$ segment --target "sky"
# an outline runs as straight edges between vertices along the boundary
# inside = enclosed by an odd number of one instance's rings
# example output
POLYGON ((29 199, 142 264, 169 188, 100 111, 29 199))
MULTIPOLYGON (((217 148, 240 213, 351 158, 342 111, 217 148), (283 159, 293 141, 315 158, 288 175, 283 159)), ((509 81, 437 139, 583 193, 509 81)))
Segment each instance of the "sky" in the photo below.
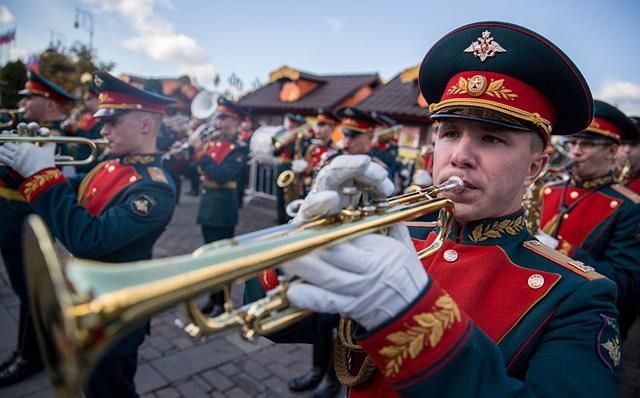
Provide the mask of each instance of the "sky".
POLYGON ((186 73, 205 87, 212 87, 213 76, 218 74, 224 86, 232 73, 241 78, 247 90, 256 79, 266 84, 270 72, 284 65, 315 74, 378 73, 383 80, 389 80, 404 69, 417 65, 429 49, 439 38, 453 29, 468 23, 486 20, 506 21, 522 25, 543 35, 560 47, 578 66, 587 80, 595 97, 614 103, 627 113, 640 116, 640 0, 546 0, 404 1, 348 0, 299 1, 140 0, 0 0, 0 33, 16 26, 16 40, 5 53, 8 58, 22 58, 47 48, 52 38, 68 47, 77 41, 89 43, 89 32, 85 29, 74 29, 76 9, 91 13, 94 21, 94 45, 100 60, 115 62, 114 72, 150 77, 175 77, 186 73))

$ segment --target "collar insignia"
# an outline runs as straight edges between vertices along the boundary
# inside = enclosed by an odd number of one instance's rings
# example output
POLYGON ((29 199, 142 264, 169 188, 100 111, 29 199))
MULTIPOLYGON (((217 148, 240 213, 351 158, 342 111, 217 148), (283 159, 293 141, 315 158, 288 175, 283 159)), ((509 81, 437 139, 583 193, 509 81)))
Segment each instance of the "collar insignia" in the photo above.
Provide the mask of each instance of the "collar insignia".
POLYGON ((492 57, 497 53, 502 52, 508 52, 496 42, 489 31, 485 30, 482 34, 482 37, 478 37, 476 41, 471 43, 464 51, 465 52, 473 53, 474 56, 481 59, 479 60, 483 63, 487 58, 492 57))

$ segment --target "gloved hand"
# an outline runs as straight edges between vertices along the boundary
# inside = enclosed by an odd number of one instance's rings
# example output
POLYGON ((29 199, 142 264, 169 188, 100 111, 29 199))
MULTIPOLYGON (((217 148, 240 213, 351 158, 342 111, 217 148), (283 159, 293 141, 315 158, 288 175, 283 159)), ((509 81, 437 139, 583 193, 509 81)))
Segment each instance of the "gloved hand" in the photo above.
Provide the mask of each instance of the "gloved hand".
POLYGON ((432 178, 428 171, 423 169, 419 169, 414 172, 413 179, 412 183, 423 187, 430 186, 432 185, 432 178))
POLYGON ((307 169, 308 165, 307 161, 303 159, 292 160, 291 170, 296 173, 301 173, 305 171, 307 169))
POLYGON ((292 283, 288 291, 288 298, 295 307, 307 309, 322 313, 339 313, 347 316, 369 330, 394 317, 414 301, 430 279, 413 250, 391 237, 377 234, 369 234, 329 248, 316 251, 309 255, 284 263, 283 268, 286 273, 300 276, 304 281, 292 283))
POLYGON ((0 146, 0 162, 10 167, 23 177, 27 178, 40 171, 49 168, 55 167, 55 157, 56 143, 48 143, 40 147, 30 143, 16 143, 8 142, 0 146))
POLYGON ((547 246, 552 247, 550 248, 555 249, 558 247, 559 241, 559 240, 544 232, 540 230, 535 236, 539 241, 547 246))
POLYGON ((348 205, 349 198, 341 192, 343 188, 353 183, 374 187, 372 194, 376 197, 386 197, 394 191, 394 184, 389 180, 387 172, 383 167, 371 161, 370 157, 366 155, 344 155, 336 157, 328 166, 322 168, 315 180, 310 193, 302 204, 300 209, 293 222, 304 222, 323 216, 336 214, 342 209, 348 205))

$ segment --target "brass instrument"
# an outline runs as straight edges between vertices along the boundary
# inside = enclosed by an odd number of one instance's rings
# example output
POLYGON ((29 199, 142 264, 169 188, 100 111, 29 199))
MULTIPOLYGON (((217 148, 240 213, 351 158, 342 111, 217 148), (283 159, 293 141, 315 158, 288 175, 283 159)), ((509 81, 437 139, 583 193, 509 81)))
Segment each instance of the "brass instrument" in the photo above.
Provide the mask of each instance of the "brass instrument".
POLYGON ((203 141, 206 140, 214 140, 218 138, 222 135, 221 131, 214 128, 207 124, 203 124, 199 126, 194 132, 190 134, 188 138, 182 142, 179 146, 171 149, 160 157, 163 160, 167 160, 188 150, 194 140, 199 139, 203 141))
MULTIPOLYGON (((284 199, 284 203, 287 214, 292 217, 295 215, 290 208, 289 204, 298 202, 304 195, 304 183, 299 172, 295 172, 290 169, 282 172, 277 178, 276 182, 278 186, 283 189, 284 199)), ((306 124, 290 131, 295 132, 295 143, 294 156, 293 160, 297 160, 302 159, 302 142, 308 131, 308 126, 306 124)), ((278 141, 274 141, 275 146, 278 141)))
MULTIPOLYGON (((251 340, 256 334, 268 334, 297 322, 310 313, 290 307, 286 295, 286 283, 269 292, 265 298, 236 309, 227 301, 224 313, 214 318, 206 318, 193 300, 203 293, 224 289, 227 299, 231 283, 254 277, 264 270, 296 257, 370 233, 383 230, 393 224, 440 210, 440 230, 433 244, 420 253, 422 257, 433 254, 439 249, 450 232, 453 221, 453 202, 447 199, 431 199, 424 194, 415 193, 410 197, 379 201, 343 210, 339 215, 326 217, 301 225, 287 224, 205 245, 188 255, 128 263, 110 264, 74 258, 63 260, 56 255, 50 235, 39 216, 30 215, 25 233, 25 256, 30 304, 40 345, 52 385, 58 397, 79 397, 82 385, 101 356, 129 330, 144 322, 151 316, 180 303, 187 303, 193 336, 214 333, 233 327, 241 327, 243 336, 251 340)), ((433 193, 444 190, 460 190, 463 182, 459 178, 429 190, 433 193)))
POLYGON ((71 156, 56 156, 55 164, 60 166, 67 165, 84 165, 92 163, 96 158, 99 145, 105 145, 109 142, 104 139, 91 139, 80 137, 54 136, 49 136, 49 129, 40 127, 36 122, 28 123, 19 123, 16 130, 4 131, 0 136, 0 144, 7 142, 24 142, 36 144, 45 144, 49 143, 64 144, 88 145, 91 150, 90 154, 84 159, 76 159, 71 156))
POLYGON ((22 108, 12 109, 0 109, 0 116, 3 115, 8 115, 10 118, 10 120, 6 122, 0 123, 0 128, 8 128, 13 126, 17 124, 19 118, 19 114, 24 113, 24 108, 20 107, 22 108))
POLYGON ((72 112, 68 118, 63 121, 60 125, 61 130, 66 131, 70 130, 70 129, 78 123, 82 114, 87 109, 86 105, 83 105, 79 106, 72 112))
POLYGON ((631 166, 629 160, 625 160, 625 161, 622 166, 622 167, 619 171, 617 178, 617 182, 622 185, 627 185, 628 181, 631 176, 631 166))
POLYGON ((403 126, 401 125, 395 125, 381 130, 379 130, 374 132, 373 141, 374 142, 380 141, 381 140, 388 139, 394 136, 400 131, 402 130, 403 126))
POLYGON ((311 125, 305 123, 305 124, 290 130, 283 129, 275 133, 272 138, 272 142, 275 149, 278 150, 285 146, 289 142, 296 137, 295 140, 301 133, 304 137, 308 132, 311 125))
POLYGON ((538 176, 536 180, 528 187, 523 197, 523 207, 525 211, 525 219, 527 227, 530 233, 534 235, 538 234, 540 230, 540 225, 542 198, 542 188, 548 183, 554 181, 567 180, 569 177, 568 173, 571 169, 572 163, 569 159, 567 151, 562 148, 558 143, 551 143, 546 151, 550 152, 550 159, 545 168, 538 176))

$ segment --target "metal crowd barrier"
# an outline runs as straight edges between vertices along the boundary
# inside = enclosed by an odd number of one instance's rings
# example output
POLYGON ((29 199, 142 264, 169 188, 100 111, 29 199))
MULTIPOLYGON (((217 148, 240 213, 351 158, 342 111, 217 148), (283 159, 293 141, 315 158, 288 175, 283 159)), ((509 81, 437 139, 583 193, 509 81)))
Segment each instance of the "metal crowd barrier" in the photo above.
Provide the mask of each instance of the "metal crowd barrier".
POLYGON ((261 156, 255 156, 250 159, 248 163, 249 171, 249 179, 245 190, 244 203, 246 204, 255 198, 261 198, 276 201, 276 171, 277 161, 275 157, 261 156))

